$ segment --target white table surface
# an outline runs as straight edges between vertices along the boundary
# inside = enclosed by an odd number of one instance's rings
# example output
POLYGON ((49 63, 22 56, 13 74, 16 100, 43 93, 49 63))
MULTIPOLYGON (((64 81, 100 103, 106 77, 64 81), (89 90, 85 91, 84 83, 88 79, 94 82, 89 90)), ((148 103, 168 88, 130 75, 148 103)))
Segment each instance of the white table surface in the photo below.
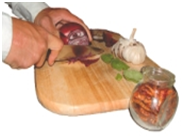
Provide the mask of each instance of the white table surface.
MULTIPOLYGON (((55 114, 42 107, 38 101, 36 96, 34 78, 34 71, 33 67, 25 70, 14 70, 4 63, 1 64, 0 73, 1 84, 0 99, 0 139, 10 139, 14 138, 23 139, 33 139, 37 138, 44 139, 57 139, 61 138, 66 139, 70 138, 87 139, 103 139, 107 138, 112 139, 133 138, 152 139, 162 139, 170 137, 174 137, 179 134, 181 139, 184 134, 183 126, 184 122, 183 106, 184 90, 184 83, 182 79, 184 79, 184 26, 184 15, 183 0, 169 0, 171 1, 163 0, 161 1, 157 0, 150 2, 143 0, 136 1, 131 0, 124 2, 121 0, 109 0, 103 1, 95 0, 91 1, 77 0, 66 0, 57 2, 47 1, 47 3, 52 7, 65 7, 84 20, 87 25, 91 28, 109 29, 109 30, 117 32, 128 38, 130 35, 133 28, 137 28, 135 38, 144 44, 148 55, 151 59, 164 68, 168 69, 176 75, 176 81, 175 86, 179 95, 179 103, 177 111, 169 126, 159 132, 151 132, 143 129, 136 124, 131 118, 128 110, 122 110, 104 113, 82 116, 71 117, 55 114)), ((7 13, 11 14, 11 11, 6 4, 2 3, 2 10, 7 13)))

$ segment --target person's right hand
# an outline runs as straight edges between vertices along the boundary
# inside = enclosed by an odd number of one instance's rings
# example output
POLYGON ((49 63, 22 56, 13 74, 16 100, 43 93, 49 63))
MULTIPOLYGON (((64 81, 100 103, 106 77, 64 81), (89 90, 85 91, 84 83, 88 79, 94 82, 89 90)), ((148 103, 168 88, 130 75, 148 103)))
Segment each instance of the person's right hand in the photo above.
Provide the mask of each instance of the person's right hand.
MULTIPOLYGON (((57 37, 51 34, 44 29, 42 27, 35 24, 18 19, 14 18, 12 18, 13 28, 13 35, 12 44, 9 52, 7 56, 4 61, 6 63, 12 67, 12 68, 21 69, 28 68, 33 65, 37 66, 38 67, 42 66, 45 61, 48 49, 55 51, 60 51, 63 45, 62 41, 57 37)), ((55 59, 56 59, 58 53, 51 53, 48 59, 48 64, 51 65, 53 64, 55 59)))

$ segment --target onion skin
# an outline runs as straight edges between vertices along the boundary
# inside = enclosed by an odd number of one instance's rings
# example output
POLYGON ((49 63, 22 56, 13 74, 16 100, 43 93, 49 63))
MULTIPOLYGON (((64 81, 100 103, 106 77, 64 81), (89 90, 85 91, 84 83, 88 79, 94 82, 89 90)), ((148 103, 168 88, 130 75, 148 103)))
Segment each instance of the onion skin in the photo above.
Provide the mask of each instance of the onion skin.
POLYGON ((87 34, 87 33, 84 28, 80 25, 76 23, 71 22, 71 23, 64 24, 63 26, 59 28, 60 37, 64 44, 67 45, 89 45, 89 40, 87 34))

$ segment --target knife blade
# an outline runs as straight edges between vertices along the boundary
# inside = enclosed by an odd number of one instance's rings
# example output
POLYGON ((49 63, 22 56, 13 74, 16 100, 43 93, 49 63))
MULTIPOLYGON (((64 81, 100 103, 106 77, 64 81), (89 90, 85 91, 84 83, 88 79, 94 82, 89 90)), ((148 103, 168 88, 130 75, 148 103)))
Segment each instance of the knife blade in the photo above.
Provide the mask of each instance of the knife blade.
MULTIPOLYGON (((93 45, 88 46, 74 45, 64 45, 64 46, 58 56, 55 60, 55 62, 65 62, 69 61, 70 62, 74 62, 79 60, 80 61, 85 59, 86 61, 89 57, 89 59, 93 57, 98 56, 102 53, 104 52, 104 50, 98 47, 92 46, 93 45)), ((46 58, 47 60, 50 54, 51 50, 49 50, 46 58)))

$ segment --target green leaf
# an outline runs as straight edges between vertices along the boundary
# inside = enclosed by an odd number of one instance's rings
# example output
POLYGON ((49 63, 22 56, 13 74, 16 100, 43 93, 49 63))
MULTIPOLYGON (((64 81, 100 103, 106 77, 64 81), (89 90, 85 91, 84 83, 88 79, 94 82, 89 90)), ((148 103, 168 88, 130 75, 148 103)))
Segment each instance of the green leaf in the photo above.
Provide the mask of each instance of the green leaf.
POLYGON ((123 70, 127 70, 129 67, 129 66, 120 60, 116 58, 111 61, 111 66, 115 69, 119 71, 123 70))
POLYGON ((103 54, 102 56, 101 54, 101 59, 106 63, 111 63, 111 62, 114 58, 112 54, 103 54))
POLYGON ((139 71, 132 69, 127 69, 129 70, 125 70, 123 73, 123 77, 124 76, 126 80, 129 80, 134 82, 137 83, 141 80, 142 80, 143 76, 140 71, 139 71))
POLYGON ((123 76, 119 73, 118 73, 115 78, 116 78, 116 80, 120 81, 121 80, 123 76))

